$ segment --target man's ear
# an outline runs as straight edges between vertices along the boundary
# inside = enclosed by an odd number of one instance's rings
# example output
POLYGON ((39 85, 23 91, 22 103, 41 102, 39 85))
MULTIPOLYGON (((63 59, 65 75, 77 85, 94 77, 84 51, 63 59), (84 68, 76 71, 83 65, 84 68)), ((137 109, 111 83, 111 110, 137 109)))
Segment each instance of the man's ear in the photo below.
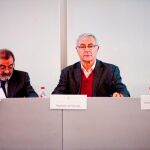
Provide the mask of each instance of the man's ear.
POLYGON ((76 46, 76 50, 78 54, 78 48, 76 46))
POLYGON ((99 51, 100 47, 98 45, 97 47, 97 51, 99 51))

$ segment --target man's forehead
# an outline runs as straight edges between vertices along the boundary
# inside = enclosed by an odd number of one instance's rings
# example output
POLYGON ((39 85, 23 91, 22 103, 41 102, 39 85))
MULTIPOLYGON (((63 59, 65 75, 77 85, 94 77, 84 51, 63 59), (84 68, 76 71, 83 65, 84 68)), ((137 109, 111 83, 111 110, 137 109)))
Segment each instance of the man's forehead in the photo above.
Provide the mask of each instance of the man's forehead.
POLYGON ((7 58, 9 59, 1 58, 0 56, 0 64, 3 65, 8 65, 13 64, 13 58, 11 57, 7 58))
POLYGON ((79 40, 79 44, 91 44, 95 43, 95 39, 91 36, 85 36, 87 37, 83 37, 79 40))

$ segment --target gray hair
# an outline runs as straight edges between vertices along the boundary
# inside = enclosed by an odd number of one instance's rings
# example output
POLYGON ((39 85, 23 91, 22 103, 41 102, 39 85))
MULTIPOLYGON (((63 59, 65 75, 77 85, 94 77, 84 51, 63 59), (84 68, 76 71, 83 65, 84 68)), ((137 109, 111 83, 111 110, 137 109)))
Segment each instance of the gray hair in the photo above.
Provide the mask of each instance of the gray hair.
POLYGON ((80 40, 85 37, 93 37, 95 41, 96 45, 98 45, 97 39, 96 39, 95 35, 94 35, 90 33, 82 33, 84 34, 80 34, 77 39, 76 43, 76 47, 77 46, 80 40))

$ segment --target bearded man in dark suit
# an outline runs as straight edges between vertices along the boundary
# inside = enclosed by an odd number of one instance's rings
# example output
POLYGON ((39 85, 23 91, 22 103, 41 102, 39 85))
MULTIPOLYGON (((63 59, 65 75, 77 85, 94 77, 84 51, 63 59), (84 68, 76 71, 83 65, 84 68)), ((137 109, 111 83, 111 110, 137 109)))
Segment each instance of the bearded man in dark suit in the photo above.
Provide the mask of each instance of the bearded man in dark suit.
POLYGON ((130 96, 126 86, 122 83, 122 79, 120 75, 120 72, 118 67, 112 64, 109 64, 96 59, 97 54, 99 50, 99 47, 95 36, 91 34, 81 34, 78 38, 77 40, 76 49, 80 59, 80 62, 78 62, 74 64, 63 69, 61 73, 60 79, 58 84, 52 93, 53 94, 85 94, 90 97, 117 97, 130 96))
POLYGON ((18 97, 38 97, 37 93, 34 90, 30 83, 30 79, 28 73, 26 72, 21 71, 17 70, 14 69, 15 62, 15 58, 13 53, 10 50, 6 49, 0 49, 0 87, 4 92, 7 98, 18 97))

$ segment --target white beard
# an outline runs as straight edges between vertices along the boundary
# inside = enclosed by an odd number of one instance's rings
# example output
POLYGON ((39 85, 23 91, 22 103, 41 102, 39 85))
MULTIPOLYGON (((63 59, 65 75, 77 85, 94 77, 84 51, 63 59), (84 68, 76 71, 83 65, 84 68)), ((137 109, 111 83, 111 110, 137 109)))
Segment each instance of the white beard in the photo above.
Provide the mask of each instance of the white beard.
POLYGON ((11 77, 12 76, 6 76, 4 77, 0 77, 0 80, 5 81, 9 80, 11 77))

